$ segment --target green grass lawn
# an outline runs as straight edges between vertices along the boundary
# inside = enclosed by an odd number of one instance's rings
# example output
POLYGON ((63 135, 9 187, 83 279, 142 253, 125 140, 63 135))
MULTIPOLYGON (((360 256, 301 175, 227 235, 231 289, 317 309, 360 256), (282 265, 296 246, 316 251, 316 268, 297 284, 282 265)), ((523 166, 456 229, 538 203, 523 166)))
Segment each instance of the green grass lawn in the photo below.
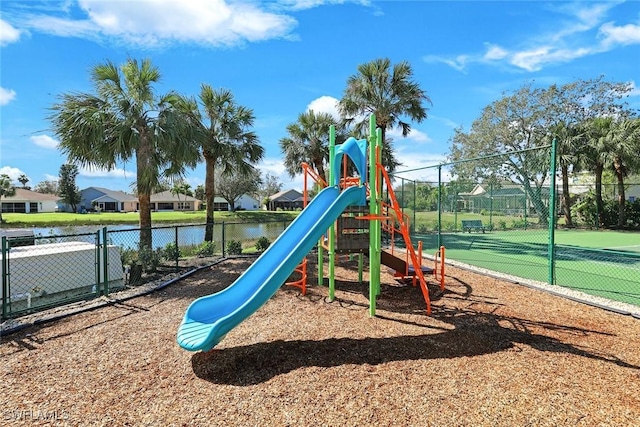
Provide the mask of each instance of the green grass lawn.
MULTIPOLYGON (((126 224, 139 224, 139 213, 100 212, 102 213, 75 214, 71 213, 2 213, 3 222, 2 227, 7 228, 63 226, 101 225, 126 224)), ((214 212, 214 221, 256 222, 291 221, 297 216, 299 212, 293 211, 261 211, 214 212)), ((205 223, 205 211, 185 212, 167 211, 165 212, 152 212, 152 224, 168 224, 187 223, 200 224, 205 223)))

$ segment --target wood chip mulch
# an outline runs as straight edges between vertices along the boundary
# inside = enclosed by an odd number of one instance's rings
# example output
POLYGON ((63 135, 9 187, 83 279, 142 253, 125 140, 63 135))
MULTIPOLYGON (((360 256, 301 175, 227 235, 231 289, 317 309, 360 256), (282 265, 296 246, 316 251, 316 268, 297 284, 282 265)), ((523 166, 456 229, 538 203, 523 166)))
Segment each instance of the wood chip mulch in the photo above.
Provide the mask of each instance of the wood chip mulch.
POLYGON ((433 315, 427 317, 420 289, 397 282, 384 270, 376 318, 368 316, 368 283, 358 283, 357 262, 343 260, 336 269, 337 299, 329 303, 327 287, 317 285, 316 268, 310 255, 310 288, 306 297, 293 287, 284 287, 256 313, 232 331, 212 352, 189 353, 176 345, 175 334, 188 305, 195 298, 223 289, 248 267, 252 259, 229 259, 152 293, 21 330, 0 338, 0 422, 4 425, 147 426, 640 426, 640 320, 457 268, 447 269, 447 291, 433 300, 433 315))

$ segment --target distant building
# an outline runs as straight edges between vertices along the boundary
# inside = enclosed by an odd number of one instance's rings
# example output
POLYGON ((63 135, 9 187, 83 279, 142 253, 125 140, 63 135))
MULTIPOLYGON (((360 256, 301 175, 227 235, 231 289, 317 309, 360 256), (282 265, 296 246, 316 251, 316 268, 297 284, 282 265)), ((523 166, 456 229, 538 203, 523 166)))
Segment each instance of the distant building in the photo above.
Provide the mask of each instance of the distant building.
MULTIPOLYGON (((77 210, 80 212, 84 211, 97 210, 104 212, 134 212, 139 209, 138 198, 134 195, 119 191, 111 190, 100 187, 89 187, 80 191, 81 195, 81 202, 77 210)), ((67 206, 64 210, 68 211, 70 210, 67 206)))
POLYGON ((185 194, 176 194, 170 191, 165 191, 151 195, 151 209, 158 211, 196 211, 200 209, 202 203, 200 200, 185 194))
MULTIPOLYGON (((234 206, 235 210, 248 210, 246 211, 258 210, 260 207, 260 202, 254 198, 246 194, 245 194, 235 199, 234 206)), ((229 211, 231 207, 228 201, 222 197, 217 196, 214 198, 214 202, 213 211, 229 211)))
POLYGON ((27 213, 50 212, 56 212, 60 197, 55 195, 40 193, 21 188, 15 188, 16 192, 14 196, 3 196, 1 199, 1 213, 27 213))
POLYGON ((291 210, 302 209, 304 205, 303 194, 298 191, 293 189, 284 190, 270 196, 269 197, 269 201, 267 207, 268 210, 274 211, 279 209, 284 210, 291 210))

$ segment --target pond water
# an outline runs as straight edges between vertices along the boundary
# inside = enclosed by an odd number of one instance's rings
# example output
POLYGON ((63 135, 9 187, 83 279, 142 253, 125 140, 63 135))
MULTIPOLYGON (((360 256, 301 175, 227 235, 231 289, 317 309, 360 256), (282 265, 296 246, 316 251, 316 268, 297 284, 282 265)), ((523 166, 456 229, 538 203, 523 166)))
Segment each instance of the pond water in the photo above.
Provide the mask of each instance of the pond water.
MULTIPOLYGON (((219 242, 233 240, 243 241, 256 240, 261 237, 266 237, 271 241, 275 240, 289 224, 288 222, 269 222, 265 223, 215 223, 213 231, 214 242, 219 242)), ((164 247, 169 243, 173 243, 177 240, 179 246, 195 246, 200 244, 204 241, 205 225, 194 225, 158 226, 152 229, 152 237, 154 249, 164 247)), ((51 240, 61 241, 73 239, 92 243, 95 242, 95 232, 101 232, 102 226, 91 226, 43 227, 32 228, 36 236, 51 237, 45 242, 49 244, 51 240), (69 236, 62 238, 55 238, 55 236, 69 236)), ((139 241, 140 229, 130 225, 108 225, 107 230, 107 238, 110 244, 118 245, 126 249, 136 249, 139 241)))

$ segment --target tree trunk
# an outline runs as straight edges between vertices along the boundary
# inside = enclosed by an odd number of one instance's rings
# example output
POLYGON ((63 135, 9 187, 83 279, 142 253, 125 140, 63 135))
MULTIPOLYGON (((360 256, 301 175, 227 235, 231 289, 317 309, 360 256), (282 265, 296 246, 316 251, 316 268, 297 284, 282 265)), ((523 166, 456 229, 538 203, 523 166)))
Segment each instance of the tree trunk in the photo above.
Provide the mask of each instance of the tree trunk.
POLYGON ((568 174, 568 165, 561 165, 561 171, 563 183, 563 206, 566 225, 568 227, 573 227, 571 213, 571 199, 569 191, 568 174))
POLYGON ((139 216, 140 236, 139 249, 152 249, 151 211, 150 196, 151 195, 147 180, 145 177, 147 168, 151 167, 151 163, 152 151, 149 143, 146 137, 142 134, 140 137, 140 143, 136 152, 137 182, 139 209, 139 216))
MULTIPOLYGON (((544 225, 548 225, 549 214, 549 210, 542 200, 540 188, 536 186, 532 187, 528 180, 524 178, 523 182, 526 192, 529 196, 538 216, 539 224, 544 225)), ((527 208, 525 204, 525 213, 527 208)))
POLYGON ((601 228, 605 227, 604 212, 603 206, 602 191, 602 177, 604 165, 600 163, 597 163, 594 170, 595 178, 596 209, 597 215, 598 227, 601 228))
POLYGON ((622 163, 619 158, 616 158, 614 163, 615 173, 617 178, 618 188, 618 227, 622 228, 626 225, 625 204, 624 172, 622 163))
POLYGON ((205 162, 205 190, 206 212, 206 218, 205 241, 209 242, 213 241, 214 208, 215 186, 214 188, 215 159, 210 153, 204 152, 205 162))

